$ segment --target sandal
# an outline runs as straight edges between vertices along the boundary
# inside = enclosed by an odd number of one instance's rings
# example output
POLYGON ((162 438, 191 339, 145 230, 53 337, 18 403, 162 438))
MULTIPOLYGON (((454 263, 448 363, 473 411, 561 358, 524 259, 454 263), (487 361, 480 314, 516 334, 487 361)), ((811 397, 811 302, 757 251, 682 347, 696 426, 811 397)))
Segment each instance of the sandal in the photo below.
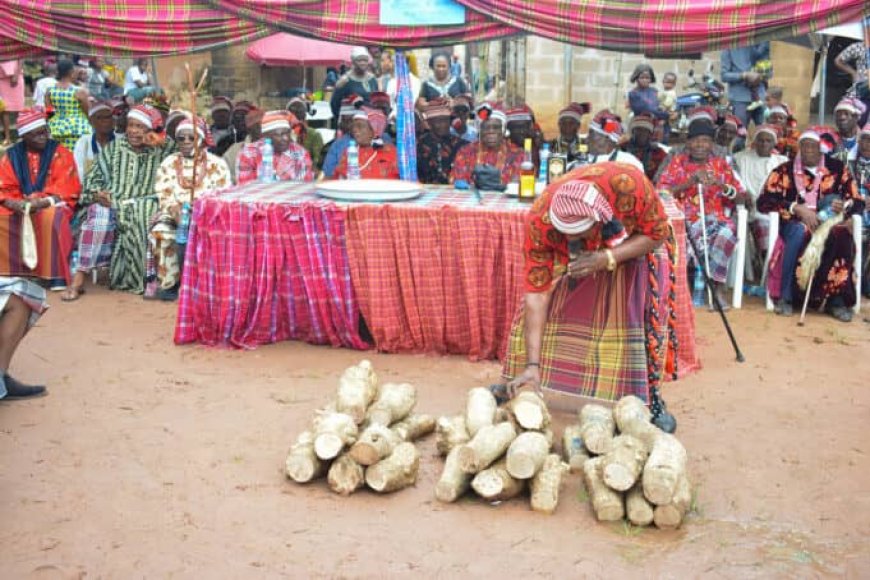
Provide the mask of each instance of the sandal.
POLYGON ((61 300, 65 302, 70 302, 78 300, 80 296, 86 293, 85 287, 80 286, 78 287, 72 286, 67 288, 61 296, 61 300))

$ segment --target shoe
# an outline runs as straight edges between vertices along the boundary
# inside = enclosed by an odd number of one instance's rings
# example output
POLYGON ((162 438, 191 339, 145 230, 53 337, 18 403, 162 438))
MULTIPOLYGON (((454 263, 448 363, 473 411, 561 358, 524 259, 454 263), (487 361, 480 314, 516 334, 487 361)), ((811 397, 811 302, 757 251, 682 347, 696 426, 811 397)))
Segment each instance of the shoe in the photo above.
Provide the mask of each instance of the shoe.
POLYGON ((4 399, 10 400, 28 398, 39 396, 46 394, 46 387, 41 385, 26 385, 15 379, 7 373, 3 377, 3 382, 6 388, 7 394, 4 399))
POLYGON ((851 322, 853 315, 852 310, 843 306, 826 306, 825 312, 834 318, 842 322, 851 322))
POLYGON ((176 301, 178 298, 178 286, 168 290, 164 289, 159 289, 157 292, 157 298, 163 301, 176 301))
POLYGON ((677 427, 677 423, 675 418, 667 409, 665 402, 661 397, 658 388, 652 387, 650 390, 650 409, 652 414, 651 421, 654 425, 666 433, 674 433, 677 427))
POLYGON ((794 316, 793 307, 791 303, 781 300, 776 303, 774 311, 778 315, 789 317, 794 316))

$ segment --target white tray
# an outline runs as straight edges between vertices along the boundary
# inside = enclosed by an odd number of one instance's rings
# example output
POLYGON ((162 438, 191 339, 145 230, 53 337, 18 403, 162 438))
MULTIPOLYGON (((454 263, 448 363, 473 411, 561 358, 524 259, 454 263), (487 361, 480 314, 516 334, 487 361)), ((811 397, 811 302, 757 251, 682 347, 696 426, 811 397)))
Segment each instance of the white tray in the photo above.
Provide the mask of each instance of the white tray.
POLYGON ((385 202, 410 200, 419 197, 423 192, 422 186, 418 183, 399 180, 369 179, 362 179, 358 180, 328 180, 316 184, 316 194, 333 200, 363 202, 385 202))

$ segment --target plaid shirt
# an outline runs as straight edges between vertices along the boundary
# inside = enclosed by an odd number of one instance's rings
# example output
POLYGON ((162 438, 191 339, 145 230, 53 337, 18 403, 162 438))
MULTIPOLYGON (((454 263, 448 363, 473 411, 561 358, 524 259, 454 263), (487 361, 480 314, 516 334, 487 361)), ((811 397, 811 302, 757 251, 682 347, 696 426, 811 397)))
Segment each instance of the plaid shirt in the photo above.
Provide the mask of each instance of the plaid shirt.
MULTIPOLYGON (((314 180, 313 168, 310 154, 300 145, 291 142, 288 149, 282 153, 274 155, 273 163, 276 177, 278 181, 299 181, 310 182, 314 180)), ((262 158, 260 149, 261 141, 244 146, 237 159, 237 183, 241 185, 256 180, 258 168, 262 158)))

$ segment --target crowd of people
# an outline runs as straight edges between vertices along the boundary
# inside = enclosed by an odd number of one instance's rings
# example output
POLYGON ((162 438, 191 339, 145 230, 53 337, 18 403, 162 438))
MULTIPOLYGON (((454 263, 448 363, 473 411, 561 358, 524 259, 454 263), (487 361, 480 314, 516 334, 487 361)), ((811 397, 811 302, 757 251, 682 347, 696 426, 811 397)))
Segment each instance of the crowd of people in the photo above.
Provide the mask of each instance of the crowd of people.
MULTIPOLYGON (((779 315, 790 316, 803 297, 798 283, 802 253, 826 214, 861 215, 870 178, 870 125, 859 124, 867 112, 863 102, 849 95, 836 106, 836 126, 799 129, 780 89, 750 90, 750 100, 739 116, 701 105, 689 112, 684 144, 666 145, 672 134, 675 75, 665 74, 660 92, 651 66, 641 64, 631 77, 636 86, 626 95, 630 121, 607 109, 595 112, 589 103, 569 103, 558 113, 558 134, 548 141, 527 104, 476 103, 448 54, 435 53, 430 60, 431 78, 411 85, 417 117, 417 170, 422 183, 499 190, 518 180, 529 139, 537 172, 543 146, 580 168, 553 183, 532 208, 526 249, 526 316, 530 326, 516 334, 509 366, 512 384, 540 383, 542 367, 552 385, 565 370, 558 354, 542 347, 543 326, 554 303, 591 324, 588 298, 626 290, 596 281, 569 290, 555 284, 565 274, 582 278, 629 262, 634 269, 624 283, 650 276, 657 265, 641 261, 668 238, 660 195, 671 195, 685 213, 688 234, 699 247, 706 243, 704 265, 723 305, 728 269, 737 240, 735 208, 742 203, 751 211, 750 279, 761 280, 770 211, 780 214, 780 241, 770 261, 769 287, 779 315), (755 123, 750 132, 740 115, 755 123)), ((33 108, 20 111, 16 126, 20 141, 9 148, 0 165, 0 288, 22 288, 11 276, 32 276, 61 291, 64 302, 79 300, 91 271, 108 266, 110 287, 168 301, 177 298, 183 254, 178 237, 192 196, 258 180, 263 160, 263 143, 271 141, 275 180, 302 182, 349 177, 349 147, 354 144, 360 178, 399 179, 395 127, 396 89, 391 52, 382 51, 377 75, 368 49, 357 47, 351 53, 352 68, 336 79, 332 105, 338 128, 336 139, 327 145, 307 121, 310 103, 300 96, 291 100, 285 110, 262 110, 255 103, 214 96, 206 121, 159 99, 146 59, 136 62, 116 92, 101 73, 102 61, 94 58, 87 76, 68 59, 56 62, 54 83, 36 83, 33 108), (26 238, 29 229, 36 248, 35 268, 5 240, 26 238)), ((857 297, 853 281, 855 248, 846 221, 830 229, 809 301, 840 321, 850 321, 857 297)), ((644 349, 642 318, 610 321, 617 327, 627 325, 639 333, 637 348, 644 349)), ((31 304, 44 303, 44 293, 27 283, 31 304)), ((2 299, 0 307, 17 315, 19 300, 2 299)), ((732 83, 753 83, 757 77, 735 72, 732 83)), ((587 384, 589 393, 614 388, 597 380, 587 384)), ((570 318, 561 319, 559 332, 576 333, 570 318)), ((17 320, 14 331, 19 340, 28 326, 17 320)), ((7 377, 5 390, 26 387, 7 377)))

